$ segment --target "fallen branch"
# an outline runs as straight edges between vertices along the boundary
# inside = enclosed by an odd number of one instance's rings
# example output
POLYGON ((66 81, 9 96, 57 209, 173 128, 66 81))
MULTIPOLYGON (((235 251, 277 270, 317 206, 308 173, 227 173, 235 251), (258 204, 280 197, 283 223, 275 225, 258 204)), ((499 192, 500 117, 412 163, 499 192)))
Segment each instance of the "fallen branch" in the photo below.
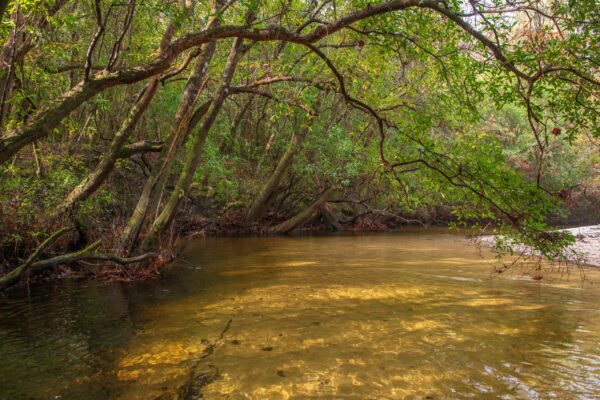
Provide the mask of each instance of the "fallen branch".
POLYGON ((86 259, 89 254, 97 249, 101 246, 101 241, 96 241, 96 242, 79 251, 62 255, 48 259, 39 261, 32 263, 30 268, 33 270, 39 270, 72 262, 81 260, 86 259))
POLYGON ((292 231, 298 227, 309 221, 322 206, 325 205, 338 188, 336 187, 330 187, 321 194, 319 198, 306 208, 282 223, 269 229, 269 233, 278 234, 286 234, 292 231))
POLYGON ((26 262, 6 275, 0 278, 0 291, 17 283, 25 271, 30 270, 35 271, 70 263, 86 260, 91 260, 111 262, 123 266, 148 260, 157 257, 157 253, 147 253, 136 257, 124 258, 118 256, 114 254, 98 253, 94 252, 101 246, 101 241, 97 241, 79 251, 62 255, 48 259, 32 262, 42 250, 46 248, 64 233, 73 228, 63 228, 55 233, 44 242, 29 258, 26 262))
POLYGON ((213 365, 208 365, 209 369, 202 372, 197 371, 204 360, 213 354, 215 350, 222 346, 224 342, 225 333, 231 328, 232 319, 230 319, 221 332, 219 338, 213 342, 203 339, 202 342, 206 347, 191 369, 187 382, 179 388, 179 394, 178 398, 183 400, 196 399, 203 387, 208 385, 218 379, 220 375, 218 368, 213 365))
POLYGON ((60 229, 48 237, 30 256, 25 262, 4 276, 0 277, 0 290, 2 290, 17 283, 25 272, 34 264, 34 260, 46 249, 51 245, 65 233, 73 229, 73 227, 65 227, 60 229))
POLYGON ((84 257, 89 260, 94 260, 109 261, 121 265, 126 265, 140 262, 145 261, 149 259, 156 258, 158 255, 155 253, 148 253, 138 256, 127 258, 123 258, 118 256, 114 254, 98 253, 94 253, 84 257))
POLYGON ((153 152, 159 152, 163 149, 163 144, 154 142, 144 141, 140 141, 122 147, 120 151, 117 153, 117 157, 122 159, 131 157, 136 154, 142 153, 153 152))

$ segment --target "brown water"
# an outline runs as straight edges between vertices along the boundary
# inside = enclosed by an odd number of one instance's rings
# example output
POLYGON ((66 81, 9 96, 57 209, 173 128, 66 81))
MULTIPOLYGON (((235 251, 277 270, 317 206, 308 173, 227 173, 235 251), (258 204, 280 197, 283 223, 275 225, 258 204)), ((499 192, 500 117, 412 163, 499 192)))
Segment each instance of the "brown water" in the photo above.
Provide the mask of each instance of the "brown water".
POLYGON ((540 282, 522 279, 518 273, 498 278, 491 273, 494 261, 460 236, 425 231, 382 235, 273 238, 219 238, 191 243, 184 257, 189 261, 175 268, 161 281, 133 285, 62 282, 53 286, 33 287, 30 294, 17 292, 0 299, 0 399, 176 399, 181 387, 192 384, 192 398, 218 399, 600 399, 600 275, 592 270, 583 284, 578 276, 540 282))

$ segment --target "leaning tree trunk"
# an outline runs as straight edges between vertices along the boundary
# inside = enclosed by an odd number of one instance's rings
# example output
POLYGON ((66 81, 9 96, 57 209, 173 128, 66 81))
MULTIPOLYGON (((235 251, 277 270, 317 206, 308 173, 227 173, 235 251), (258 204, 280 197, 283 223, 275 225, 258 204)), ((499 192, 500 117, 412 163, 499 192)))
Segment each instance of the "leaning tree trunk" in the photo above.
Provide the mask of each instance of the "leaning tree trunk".
POLYGON ((301 147, 304 140, 308 132, 308 128, 304 128, 298 133, 293 134, 289 145, 284 154, 279 161, 275 169, 269 178, 267 182, 259 194, 253 202, 246 216, 248 221, 254 221, 261 217, 268 205, 275 191, 279 185, 283 176, 292 163, 294 157, 301 147))
POLYGON ((187 195, 194 174, 199 165, 202 154, 202 148, 210 130, 215 121, 224 101, 228 94, 228 90, 231 84, 240 55, 243 39, 236 38, 233 44, 224 69, 223 76, 223 81, 219 89, 213 98, 211 108, 202 126, 194 136, 182 170, 174 189, 160 214, 156 218, 141 245, 141 250, 144 251, 155 248, 159 237, 171 222, 177 211, 181 200, 187 195))
MULTIPOLYGON (((119 252, 126 255, 131 253, 136 244, 142 225, 144 222, 147 214, 152 205, 158 202, 154 195, 160 185, 159 178, 161 174, 151 174, 137 202, 136 207, 126 226, 119 244, 119 252)), ((197 109, 193 116, 189 125, 189 129, 193 129, 208 110, 212 101, 208 101, 197 109)), ((163 151, 165 146, 161 145, 161 151, 163 151)))
POLYGON ((0 139, 0 165, 6 162, 25 146, 48 135, 59 125, 62 120, 87 101, 99 93, 111 87, 126 83, 133 83, 160 73, 165 70, 174 57, 169 52, 169 57, 163 57, 159 59, 166 62, 153 64, 146 68, 141 68, 135 71, 135 74, 129 75, 116 72, 112 73, 101 73, 87 81, 82 81, 57 99, 52 101, 47 107, 42 108, 28 120, 26 124, 0 139))
MULTIPOLYGON (((187 132, 200 120, 209 109, 210 103, 206 103, 201 106, 192 114, 195 103, 195 98, 200 94, 201 84, 196 85, 188 85, 180 104, 181 115, 178 111, 175 122, 175 128, 168 137, 163 147, 139 198, 133 213, 128 222, 124 231, 120 245, 122 253, 129 254, 136 245, 138 237, 147 215, 158 206, 160 196, 164 189, 178 150, 182 145, 187 132), (191 92, 195 92, 194 99, 189 101, 191 92)), ((203 47, 203 51, 197 64, 201 68, 196 68, 189 81, 196 81, 199 77, 196 72, 201 73, 203 79, 210 59, 215 49, 216 43, 212 42, 203 47)))
POLYGON ((78 185, 72 190, 60 206, 58 207, 57 214, 61 214, 68 211, 82 201, 86 199, 96 191, 112 171, 125 143, 133 132, 137 123, 148 107, 156 92, 159 80, 154 77, 145 89, 145 93, 140 101, 134 105, 121 127, 114 137, 108 152, 101 160, 95 169, 78 185))
MULTIPOLYGON (((193 125, 199 121, 200 117, 209 109, 203 105, 194 114, 193 110, 202 91, 208 68, 216 47, 216 42, 212 41, 201 46, 201 52, 197 60, 193 71, 187 81, 175 118, 173 128, 168 136, 149 177, 139 198, 133 213, 126 226, 120 242, 120 253, 129 254, 136 245, 138 237, 147 215, 157 207, 160 197, 172 168, 177 152, 182 145, 187 134, 193 125)), ((214 17, 208 21, 206 29, 220 25, 219 19, 214 17)), ((213 14, 222 6, 223 0, 217 0, 213 14)))
MULTIPOLYGON (((321 206, 320 211, 321 215, 327 224, 335 231, 342 231, 343 227, 335 216, 331 208, 327 202, 321 206)), ((322 191, 322 186, 320 181, 317 175, 313 174, 312 178, 318 189, 322 191)))
MULTIPOLYGON (((109 150, 95 169, 78 185, 72 190, 63 202, 58 208, 56 214, 59 215, 69 211, 80 202, 83 201, 96 191, 112 171, 124 145, 133 132, 138 122, 150 104, 157 90, 160 79, 160 76, 154 76, 145 88, 141 97, 133 106, 130 110, 128 117, 124 120, 119 130, 114 137, 109 150)), ((175 31, 175 24, 170 24, 162 38, 159 50, 160 53, 168 46, 171 41, 175 31)))
POLYGON ((321 196, 312 204, 308 207, 287 220, 274 227, 269 230, 269 233, 286 234, 292 231, 310 220, 333 195, 338 188, 331 187, 321 194, 321 196))

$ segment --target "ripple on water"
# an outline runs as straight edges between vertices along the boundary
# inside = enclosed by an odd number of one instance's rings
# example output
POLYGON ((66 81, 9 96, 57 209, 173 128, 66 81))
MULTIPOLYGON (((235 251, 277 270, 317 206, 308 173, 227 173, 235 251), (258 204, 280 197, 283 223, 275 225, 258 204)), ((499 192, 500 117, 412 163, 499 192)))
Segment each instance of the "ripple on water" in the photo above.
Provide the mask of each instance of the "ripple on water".
POLYGON ((307 238, 260 238, 210 239, 188 248, 187 257, 202 270, 177 269, 162 281, 131 286, 62 284, 49 288, 33 288, 31 298, 14 294, 0 301, 0 398, 44 398, 143 399, 173 396, 192 376, 208 385, 200 387, 205 399, 371 399, 434 398, 572 399, 600 397, 600 307, 597 301, 600 290, 595 286, 559 282, 554 284, 491 277, 492 262, 481 259, 478 250, 450 235, 404 234, 307 238))

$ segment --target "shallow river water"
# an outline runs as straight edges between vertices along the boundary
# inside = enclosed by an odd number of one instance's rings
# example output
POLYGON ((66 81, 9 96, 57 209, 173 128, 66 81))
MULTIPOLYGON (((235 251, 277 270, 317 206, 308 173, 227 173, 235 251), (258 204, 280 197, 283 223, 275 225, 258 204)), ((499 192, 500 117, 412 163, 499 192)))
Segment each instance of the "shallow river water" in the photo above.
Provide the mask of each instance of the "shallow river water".
POLYGON ((527 280, 518 272, 498 277, 492 273, 495 261, 460 235, 427 231, 388 234, 260 238, 211 238, 189 244, 182 262, 159 281, 137 284, 61 282, 14 292, 0 299, 0 399, 174 399, 182 397, 213 399, 600 399, 600 273, 590 270, 584 282, 577 272, 569 277, 556 275, 540 281, 527 280))

